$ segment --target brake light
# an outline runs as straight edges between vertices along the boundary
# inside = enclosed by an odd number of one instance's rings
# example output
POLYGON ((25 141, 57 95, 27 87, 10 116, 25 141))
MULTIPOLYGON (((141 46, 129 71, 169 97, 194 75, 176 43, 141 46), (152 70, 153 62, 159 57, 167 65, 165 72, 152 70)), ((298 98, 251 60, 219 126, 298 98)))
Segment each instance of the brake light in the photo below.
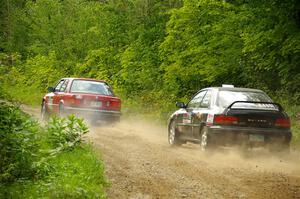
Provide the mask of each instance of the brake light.
POLYGON ((291 124, 289 119, 281 118, 277 119, 276 118, 275 125, 277 127, 279 127, 290 128, 291 124))
POLYGON ((110 101, 110 106, 111 108, 120 109, 121 107, 121 101, 110 101))
POLYGON ((238 122, 238 118, 233 116, 219 115, 215 115, 214 120, 214 124, 223 125, 237 124, 238 122))

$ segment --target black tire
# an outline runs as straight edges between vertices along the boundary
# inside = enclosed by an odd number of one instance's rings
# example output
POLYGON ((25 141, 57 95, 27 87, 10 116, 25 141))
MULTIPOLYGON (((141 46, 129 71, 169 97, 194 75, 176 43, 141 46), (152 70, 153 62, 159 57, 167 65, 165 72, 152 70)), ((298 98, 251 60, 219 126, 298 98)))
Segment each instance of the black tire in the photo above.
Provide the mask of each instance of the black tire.
POLYGON ((211 138, 206 127, 204 127, 201 131, 201 135, 200 146, 202 151, 213 151, 216 147, 217 146, 213 143, 211 138))
POLYGON ((174 120, 172 120, 169 126, 168 131, 168 141, 171 146, 179 146, 184 143, 183 142, 183 141, 178 138, 178 131, 176 129, 176 124, 174 120))
POLYGON ((41 120, 44 121, 48 121, 49 119, 49 114, 46 108, 45 100, 44 102, 43 100, 41 107, 41 120))

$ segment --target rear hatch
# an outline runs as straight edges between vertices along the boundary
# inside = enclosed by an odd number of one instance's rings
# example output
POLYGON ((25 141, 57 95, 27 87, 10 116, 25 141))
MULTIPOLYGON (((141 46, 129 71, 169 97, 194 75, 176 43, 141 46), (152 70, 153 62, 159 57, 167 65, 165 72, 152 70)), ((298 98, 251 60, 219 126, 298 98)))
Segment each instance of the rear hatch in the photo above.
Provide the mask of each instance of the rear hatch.
POLYGON ((241 101, 236 101, 226 108, 223 114, 217 115, 215 116, 214 121, 215 124, 224 125, 239 126, 243 127, 266 128, 290 128, 290 123, 289 119, 285 113, 283 112, 282 108, 279 104, 270 102, 263 102, 241 101))

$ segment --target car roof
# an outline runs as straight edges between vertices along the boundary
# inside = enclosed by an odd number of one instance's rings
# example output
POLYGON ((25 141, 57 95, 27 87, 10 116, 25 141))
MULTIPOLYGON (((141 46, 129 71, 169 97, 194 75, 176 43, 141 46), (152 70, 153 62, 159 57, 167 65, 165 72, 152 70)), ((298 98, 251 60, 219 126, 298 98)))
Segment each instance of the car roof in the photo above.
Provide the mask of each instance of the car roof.
POLYGON ((94 81, 106 83, 107 82, 103 80, 99 80, 91 78, 79 78, 69 77, 65 77, 67 78, 62 78, 62 79, 77 80, 81 80, 94 81))
POLYGON ((207 88, 202 89, 200 90, 212 89, 220 91, 238 91, 243 92, 241 91, 248 92, 263 92, 262 90, 249 88, 235 87, 209 87, 207 88))

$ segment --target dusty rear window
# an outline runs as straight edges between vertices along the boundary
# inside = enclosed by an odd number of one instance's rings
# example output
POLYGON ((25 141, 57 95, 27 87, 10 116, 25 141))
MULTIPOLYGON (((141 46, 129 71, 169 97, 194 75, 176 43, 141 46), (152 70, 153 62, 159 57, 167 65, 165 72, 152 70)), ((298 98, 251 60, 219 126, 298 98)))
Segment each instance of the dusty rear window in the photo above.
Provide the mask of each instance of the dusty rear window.
POLYGON ((75 80, 72 82, 71 91, 71 92, 80 93, 84 93, 99 94, 104 95, 113 96, 113 93, 110 87, 106 84, 102 82, 91 81, 85 80, 75 80))
MULTIPOLYGON (((220 91, 218 95, 217 105, 223 108, 226 108, 234 102, 237 101, 243 101, 262 102, 272 102, 271 98, 269 96, 262 92, 258 92, 240 91, 220 91)), ((258 104, 252 103, 244 103, 240 102, 242 103, 237 103, 232 106, 232 108, 245 108, 264 109, 277 109, 279 108, 271 104, 267 104, 259 103, 258 104)))

